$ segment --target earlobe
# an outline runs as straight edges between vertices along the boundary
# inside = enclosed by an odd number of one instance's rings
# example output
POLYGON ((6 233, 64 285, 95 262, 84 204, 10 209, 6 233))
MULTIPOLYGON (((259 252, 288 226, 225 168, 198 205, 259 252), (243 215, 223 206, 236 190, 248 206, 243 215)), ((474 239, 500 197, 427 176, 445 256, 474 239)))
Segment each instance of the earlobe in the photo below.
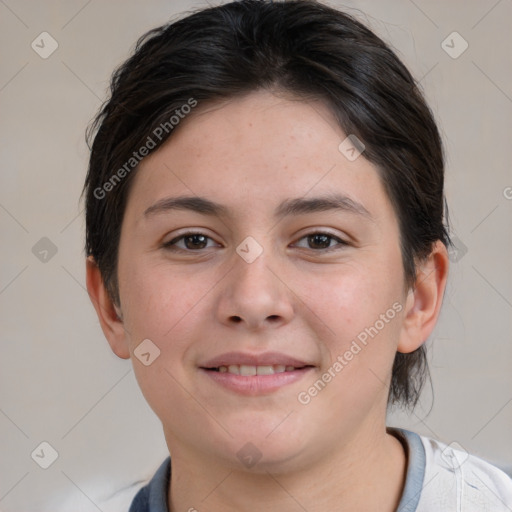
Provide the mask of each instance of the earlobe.
POLYGON ((86 282, 88 294, 95 309, 103 332, 109 343, 113 352, 119 357, 123 359, 130 359, 129 342, 123 322, 121 309, 113 303, 107 291, 100 271, 93 257, 89 256, 86 260, 86 282))
POLYGON ((436 324, 441 308, 448 275, 449 262, 447 249, 439 239, 435 244, 431 253, 427 259, 419 265, 414 289, 409 292, 404 310, 404 317, 397 350, 402 353, 410 353, 417 349, 428 339, 436 324))

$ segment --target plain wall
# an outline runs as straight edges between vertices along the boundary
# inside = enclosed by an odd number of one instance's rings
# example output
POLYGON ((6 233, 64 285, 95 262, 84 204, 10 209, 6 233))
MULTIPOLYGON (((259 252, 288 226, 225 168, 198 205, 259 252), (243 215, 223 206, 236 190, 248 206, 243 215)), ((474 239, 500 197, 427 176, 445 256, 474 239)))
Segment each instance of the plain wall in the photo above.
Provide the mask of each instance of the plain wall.
MULTIPOLYGON (((145 402, 135 380, 130 361, 119 360, 109 349, 85 289, 84 218, 79 197, 86 170, 88 153, 83 131, 105 98, 111 71, 129 55, 139 35, 187 10, 207 4, 196 1, 8 1, 0 2, 0 39, 2 50, 0 74, 0 216, 1 240, 0 291, 1 348, 0 371, 0 511, 125 511, 139 486, 150 477, 168 454, 159 420, 145 402), (45 440, 58 452, 58 459, 47 469, 42 469, 30 455, 45 440), (58 50, 43 60, 30 45, 45 30, 58 42, 58 50)), ((452 256, 449 282, 439 323, 428 342, 434 397, 427 385, 421 405, 412 414, 392 413, 388 422, 449 443, 455 442, 467 450, 503 466, 512 465, 512 228, 512 136, 512 2, 441 0, 418 2, 399 0, 334 2, 329 4, 343 8, 365 22, 394 47, 421 84, 442 131, 447 153, 446 190, 452 229, 459 248, 452 256), (447 55, 441 43, 456 30, 470 46, 457 59, 447 55)), ((449 44, 460 49, 460 38, 449 44)))

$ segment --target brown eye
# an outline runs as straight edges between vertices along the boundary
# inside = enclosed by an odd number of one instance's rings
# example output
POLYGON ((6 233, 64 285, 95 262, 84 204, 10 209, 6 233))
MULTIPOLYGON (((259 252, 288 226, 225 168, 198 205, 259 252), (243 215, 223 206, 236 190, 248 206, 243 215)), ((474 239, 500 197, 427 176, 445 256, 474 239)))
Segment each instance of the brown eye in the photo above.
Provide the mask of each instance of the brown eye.
POLYGON ((307 247, 302 246, 302 248, 312 249, 318 251, 326 251, 336 250, 340 248, 340 246, 344 246, 348 245, 348 243, 339 238, 334 236, 327 233, 317 232, 305 236, 300 239, 302 240, 306 240, 307 244, 307 247), (338 242, 333 246, 331 246, 332 241, 338 242))
POLYGON ((173 251, 187 251, 189 252, 198 251, 207 247, 208 240, 211 240, 211 238, 201 233, 185 233, 185 234, 175 238, 169 242, 166 243, 162 246, 166 249, 173 251), (177 244, 182 242, 182 246, 177 244))
POLYGON ((310 235, 306 238, 308 238, 308 244, 309 244, 311 248, 313 248, 318 249, 316 248, 324 249, 329 248, 332 237, 329 236, 324 234, 313 234, 315 235, 310 235))

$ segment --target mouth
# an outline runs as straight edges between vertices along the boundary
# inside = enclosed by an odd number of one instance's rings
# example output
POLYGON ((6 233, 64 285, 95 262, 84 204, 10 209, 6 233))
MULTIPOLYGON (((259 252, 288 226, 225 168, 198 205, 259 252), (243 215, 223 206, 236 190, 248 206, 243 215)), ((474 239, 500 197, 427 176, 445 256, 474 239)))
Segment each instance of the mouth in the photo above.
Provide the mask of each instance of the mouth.
POLYGON ((315 366, 283 354, 277 353, 266 353, 257 355, 244 353, 226 353, 200 365, 198 369, 212 381, 231 392, 248 396, 264 395, 276 392, 282 388, 298 381, 315 368, 315 366))
POLYGON ((202 368, 206 370, 222 373, 227 373, 237 375, 241 375, 246 377, 260 375, 273 375, 279 373, 291 372, 313 366, 307 365, 297 367, 290 365, 287 366, 279 364, 273 365, 260 365, 258 366, 254 365, 233 364, 229 365, 223 365, 212 368, 202 368))

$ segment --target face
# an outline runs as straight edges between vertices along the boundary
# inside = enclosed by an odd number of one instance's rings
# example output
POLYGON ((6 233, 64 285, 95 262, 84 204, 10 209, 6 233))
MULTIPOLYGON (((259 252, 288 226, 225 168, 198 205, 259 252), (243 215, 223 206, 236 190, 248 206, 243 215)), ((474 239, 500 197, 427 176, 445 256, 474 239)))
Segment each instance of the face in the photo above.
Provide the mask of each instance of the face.
POLYGON ((118 278, 122 317, 126 333, 123 342, 132 359, 135 373, 145 398, 162 422, 172 457, 195 455, 237 466, 244 462, 244 455, 260 456, 259 469, 305 466, 384 424, 391 369, 403 322, 406 298, 397 219, 375 168, 363 156, 351 160, 338 148, 347 135, 338 127, 328 109, 321 103, 298 101, 263 91, 200 110, 201 106, 179 126, 170 141, 143 161, 133 181, 124 217, 119 250, 118 278), (187 196, 195 200, 176 204, 173 199, 187 196))

